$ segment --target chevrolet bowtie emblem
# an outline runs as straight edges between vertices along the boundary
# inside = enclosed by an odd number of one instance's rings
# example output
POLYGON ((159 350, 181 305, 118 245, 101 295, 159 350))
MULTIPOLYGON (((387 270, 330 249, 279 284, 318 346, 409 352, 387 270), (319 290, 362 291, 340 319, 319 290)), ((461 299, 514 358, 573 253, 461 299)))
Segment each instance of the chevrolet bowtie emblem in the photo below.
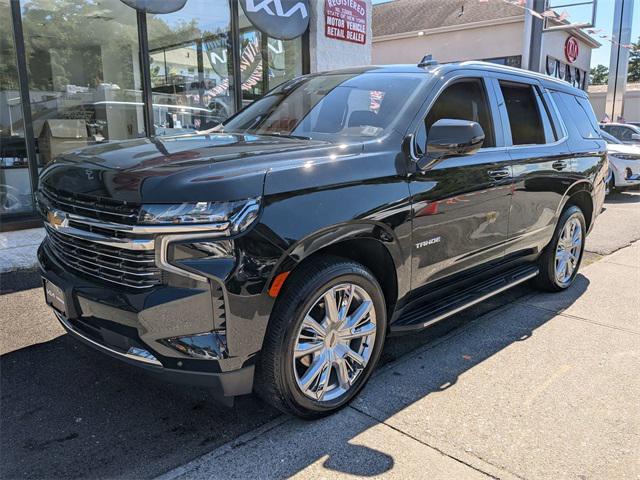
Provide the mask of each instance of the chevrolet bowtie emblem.
POLYGON ((66 215, 61 212, 53 210, 48 210, 47 215, 47 222, 52 226, 57 229, 61 227, 66 226, 66 215))

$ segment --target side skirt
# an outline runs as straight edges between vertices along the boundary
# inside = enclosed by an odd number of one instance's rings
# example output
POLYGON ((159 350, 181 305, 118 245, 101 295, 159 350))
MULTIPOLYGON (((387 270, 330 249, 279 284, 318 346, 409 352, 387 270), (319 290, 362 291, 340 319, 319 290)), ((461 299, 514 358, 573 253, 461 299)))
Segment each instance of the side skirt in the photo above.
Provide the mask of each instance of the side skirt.
POLYGON ((401 317, 390 326, 391 333, 405 333, 423 329, 463 310, 524 282, 528 281, 539 273, 538 267, 534 265, 520 265, 491 278, 451 294, 437 301, 429 303, 403 313, 401 317))

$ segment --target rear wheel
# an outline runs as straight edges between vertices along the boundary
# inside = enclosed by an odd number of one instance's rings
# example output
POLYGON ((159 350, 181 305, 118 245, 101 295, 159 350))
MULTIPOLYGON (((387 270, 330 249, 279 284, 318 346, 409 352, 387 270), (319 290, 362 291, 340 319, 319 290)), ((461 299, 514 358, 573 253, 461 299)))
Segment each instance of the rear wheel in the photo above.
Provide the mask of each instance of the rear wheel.
POLYGON ((346 405, 366 383, 380 356, 386 330, 386 311, 382 291, 374 276, 362 265, 335 257, 326 257, 302 267, 289 278, 272 314, 257 373, 256 391, 267 401, 283 411, 305 418, 314 418, 329 414, 346 405))
POLYGON ((584 251, 584 242, 586 234, 586 223, 582 212, 579 207, 572 205, 565 209, 560 218, 552 239, 540 258, 540 273, 535 281, 537 287, 547 291, 561 291, 571 286, 577 275, 584 251))

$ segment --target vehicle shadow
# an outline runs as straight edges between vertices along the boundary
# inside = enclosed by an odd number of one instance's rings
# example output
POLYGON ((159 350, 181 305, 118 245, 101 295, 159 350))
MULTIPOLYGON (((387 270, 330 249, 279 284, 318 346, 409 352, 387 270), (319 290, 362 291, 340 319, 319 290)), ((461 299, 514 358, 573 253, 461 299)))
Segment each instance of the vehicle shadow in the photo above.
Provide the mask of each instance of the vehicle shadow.
MULTIPOLYGON (((2 413, 0 433, 0 478, 126 478, 153 477, 185 463, 278 417, 280 413, 253 396, 239 398, 232 410, 213 403, 210 391, 165 383, 80 344, 66 334, 52 340, 0 356, 0 409, 2 413)), ((365 421, 350 408, 337 415, 348 416, 337 433, 331 416, 319 422, 288 421, 286 426, 292 430, 283 441, 290 445, 291 456, 284 459, 271 458, 274 452, 255 451, 256 458, 232 464, 222 461, 216 468, 219 478, 242 478, 242 470, 266 462, 265 468, 268 478, 290 476, 319 460, 330 470, 361 476, 378 475, 394 468, 394 455, 356 444, 357 438, 377 423, 372 418, 365 421), (323 424, 330 442, 318 441, 323 424)), ((389 395, 385 412, 391 415, 410 404, 456 383, 459 376, 511 344, 528 339, 534 330, 556 314, 549 312, 542 316, 515 319, 507 325, 483 321, 472 358, 433 358, 433 367, 410 392, 410 397, 389 395)), ((423 332, 388 339, 381 363, 387 364, 418 348, 446 342, 450 351, 460 349, 466 329, 477 327, 469 322, 499 307, 510 305, 533 292, 529 287, 521 286, 450 318, 423 332)), ((568 306, 585 291, 588 281, 581 275, 566 300, 568 306)), ((366 405, 367 387, 354 406, 366 405)), ((420 356, 439 355, 437 348, 428 348, 420 356)))
POLYGON ((165 383, 81 344, 67 335, 0 356, 0 409, 2 413, 0 431, 0 478, 130 478, 153 477, 212 449, 278 416, 279 412, 253 397, 240 398, 235 409, 224 408, 211 401, 211 393, 206 390, 165 383))
MULTIPOLYGON (((450 335, 438 336, 432 332, 390 339, 386 347, 392 351, 397 350, 401 342, 409 341, 423 347, 408 364, 392 363, 382 367, 352 405, 331 417, 312 422, 292 419, 278 428, 276 445, 290 445, 287 449, 274 447, 274 437, 258 438, 238 455, 231 452, 217 459, 215 471, 198 472, 195 478, 245 478, 254 473, 256 461, 262 465, 269 478, 286 478, 302 472, 311 477, 331 476, 326 469, 337 473, 366 477, 388 473, 398 466, 392 475, 425 478, 458 478, 465 473, 455 473, 460 463, 445 458, 432 447, 421 446, 393 428, 394 421, 390 418, 428 396, 442 392, 454 386, 460 377, 511 345, 529 340, 541 326, 574 303, 587 289, 589 282, 584 276, 579 276, 574 286, 567 292, 562 293, 553 310, 516 304, 524 300, 522 295, 506 294, 510 301, 500 300, 505 306, 514 305, 513 316, 509 315, 510 310, 493 311, 477 321, 470 323, 478 317, 468 313, 465 320, 457 316, 441 323, 437 328, 450 330, 450 335)), ((535 293, 524 286, 521 291, 526 297, 535 293)), ((423 415, 437 414, 424 410, 423 415)))

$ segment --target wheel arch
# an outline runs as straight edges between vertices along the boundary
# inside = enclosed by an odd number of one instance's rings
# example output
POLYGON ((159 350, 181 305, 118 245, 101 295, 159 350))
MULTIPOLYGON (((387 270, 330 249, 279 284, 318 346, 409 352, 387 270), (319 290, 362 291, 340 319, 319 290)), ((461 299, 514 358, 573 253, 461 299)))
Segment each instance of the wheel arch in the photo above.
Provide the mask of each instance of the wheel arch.
POLYGON ((370 270, 380 285, 384 295, 389 320, 392 316, 398 297, 408 290, 409 275, 405 271, 408 264, 397 239, 388 226, 372 222, 360 222, 336 226, 313 234, 297 242, 289 248, 273 273, 268 285, 273 285, 278 276, 284 273, 286 277, 279 289, 287 285, 289 276, 302 266, 319 257, 328 255, 358 262, 370 270))
POLYGON ((581 209, 585 218, 586 227, 588 232, 591 228, 593 223, 594 215, 593 185, 587 180, 582 180, 573 184, 564 195, 556 214, 558 218, 564 209, 570 205, 575 205, 581 209))

